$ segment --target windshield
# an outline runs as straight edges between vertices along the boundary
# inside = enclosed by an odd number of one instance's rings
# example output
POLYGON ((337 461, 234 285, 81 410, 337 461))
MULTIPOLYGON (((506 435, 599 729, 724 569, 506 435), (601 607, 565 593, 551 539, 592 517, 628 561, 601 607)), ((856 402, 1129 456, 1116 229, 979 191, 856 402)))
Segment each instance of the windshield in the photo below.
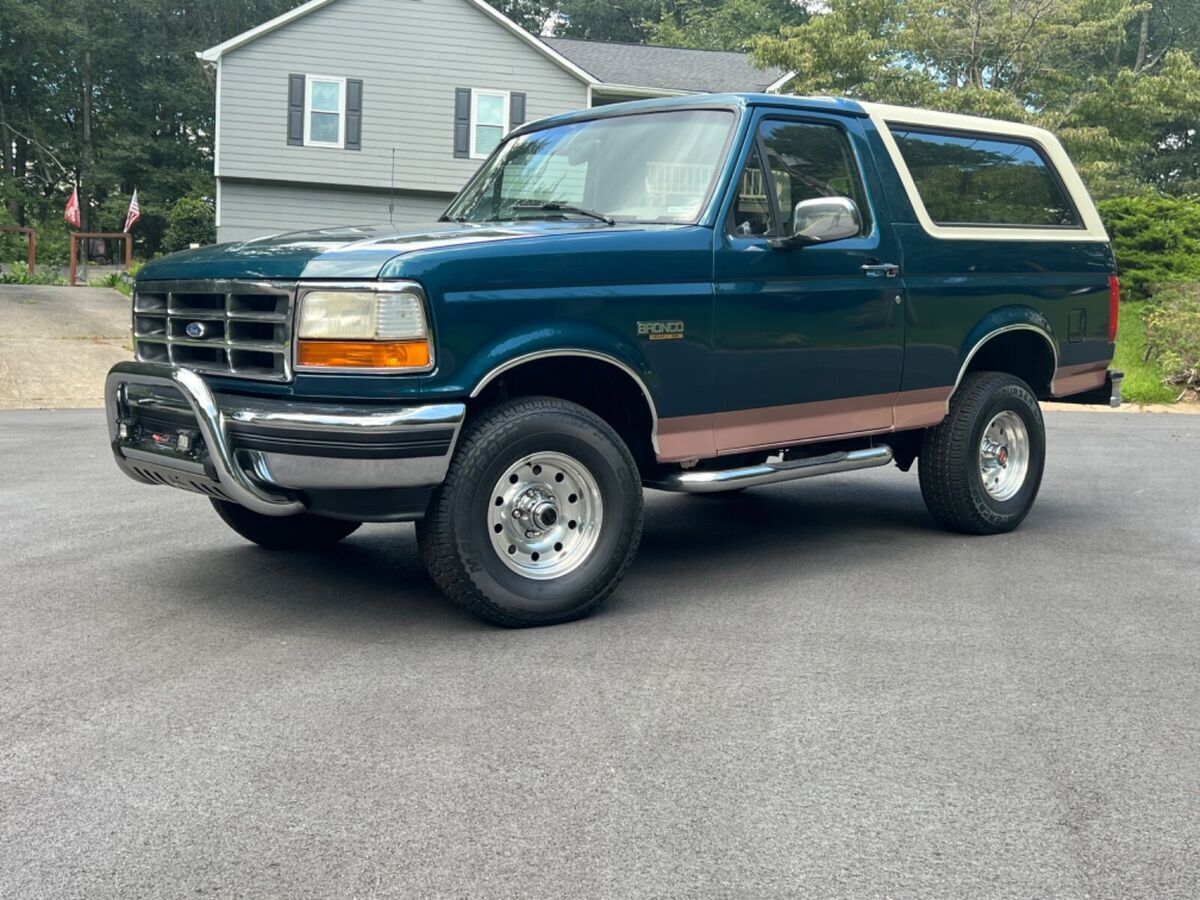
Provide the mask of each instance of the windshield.
POLYGON ((539 130, 508 140, 450 206, 445 217, 464 222, 508 221, 529 218, 555 218, 579 215, 582 210, 620 221, 676 223, 695 223, 703 212, 734 125, 733 113, 720 110, 679 110, 596 119, 539 130))

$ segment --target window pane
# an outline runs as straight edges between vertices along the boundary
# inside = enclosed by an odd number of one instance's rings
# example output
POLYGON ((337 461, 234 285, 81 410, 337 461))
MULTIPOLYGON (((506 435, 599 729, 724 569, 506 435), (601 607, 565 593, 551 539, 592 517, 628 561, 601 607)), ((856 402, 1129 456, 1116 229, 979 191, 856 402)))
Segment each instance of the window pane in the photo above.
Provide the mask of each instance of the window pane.
MULTIPOLYGON (((622 221, 695 222, 702 213, 726 150, 735 119, 731 112, 712 110, 681 110, 586 120, 533 131, 509 140, 447 212, 450 217, 468 221, 501 221, 557 214, 513 208, 517 205, 553 201, 589 208, 622 221)), ((477 145, 481 150, 485 132, 495 144, 504 129, 477 127, 477 145)))
POLYGON ((310 141, 325 143, 339 143, 339 130, 340 116, 335 113, 323 113, 316 112, 311 113, 310 136, 310 141))
POLYGON ((1075 212, 1047 162, 1036 147, 1025 143, 975 135, 924 132, 908 129, 893 129, 893 134, 930 217, 938 224, 955 225, 973 224, 1051 226, 1071 226, 1079 223, 1075 212))
POLYGON ((503 127, 504 123, 503 117, 504 97, 478 94, 476 98, 476 122, 481 125, 490 125, 503 127))
POLYGON ((312 81, 311 86, 311 109, 316 110, 335 112, 340 111, 340 105, 341 87, 340 83, 325 81, 312 81))
POLYGON ((500 141, 503 135, 502 127, 479 124, 476 129, 474 153, 478 155, 485 155, 491 152, 500 141))
POLYGON ((781 232, 789 236, 794 230, 794 206, 801 201, 816 198, 842 196, 853 200, 858 207, 865 232, 870 230, 870 213, 859 173, 846 135, 835 126, 810 123, 773 121, 764 123, 762 132, 770 177, 783 221, 781 232))
POLYGON ((758 148, 756 146, 748 160, 739 184, 739 190, 731 213, 730 232, 742 236, 771 234, 775 231, 770 203, 767 192, 767 184, 758 148))

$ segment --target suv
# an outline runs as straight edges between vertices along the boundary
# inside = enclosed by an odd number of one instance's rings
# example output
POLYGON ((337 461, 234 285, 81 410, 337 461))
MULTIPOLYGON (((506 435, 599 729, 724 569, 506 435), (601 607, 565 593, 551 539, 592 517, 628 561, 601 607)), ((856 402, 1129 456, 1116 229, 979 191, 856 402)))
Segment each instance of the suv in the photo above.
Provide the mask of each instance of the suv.
POLYGON ((515 627, 560 622, 586 614, 616 588, 636 552, 642 528, 642 489, 710 493, 920 459, 919 485, 932 517, 952 530, 979 535, 1010 531, 1028 515, 1043 476, 1045 441, 1040 398, 1119 404, 1120 373, 1107 370, 1114 352, 1118 291, 1111 246, 1092 202, 1058 141, 1044 130, 1005 122, 833 99, 753 95, 707 95, 606 106, 529 123, 509 134, 435 224, 418 230, 354 227, 286 234, 176 254, 148 263, 139 273, 132 302, 136 361, 117 364, 106 379, 106 406, 116 463, 134 479, 204 493, 229 527, 267 549, 312 549, 336 543, 365 522, 413 521, 428 573, 449 597, 492 622, 515 627))

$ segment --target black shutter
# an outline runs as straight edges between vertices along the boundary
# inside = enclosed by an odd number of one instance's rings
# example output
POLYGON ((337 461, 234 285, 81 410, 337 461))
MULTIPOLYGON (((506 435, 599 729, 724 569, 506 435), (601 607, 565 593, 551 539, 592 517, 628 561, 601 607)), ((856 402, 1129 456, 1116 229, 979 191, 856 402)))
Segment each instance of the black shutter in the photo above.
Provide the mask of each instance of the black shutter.
POLYGON ((362 113, 363 83, 362 79, 347 79, 346 86, 345 150, 361 150, 362 113))
POLYGON ((306 79, 304 75, 289 74, 287 126, 287 144, 302 146, 304 142, 304 114, 306 79))
POLYGON ((526 94, 523 92, 514 92, 510 94, 510 121, 509 126, 510 130, 516 128, 524 123, 526 118, 526 94))
POLYGON ((470 149, 469 145, 470 137, 471 90, 467 88, 457 88, 455 92, 454 123, 454 158, 470 158, 470 149))

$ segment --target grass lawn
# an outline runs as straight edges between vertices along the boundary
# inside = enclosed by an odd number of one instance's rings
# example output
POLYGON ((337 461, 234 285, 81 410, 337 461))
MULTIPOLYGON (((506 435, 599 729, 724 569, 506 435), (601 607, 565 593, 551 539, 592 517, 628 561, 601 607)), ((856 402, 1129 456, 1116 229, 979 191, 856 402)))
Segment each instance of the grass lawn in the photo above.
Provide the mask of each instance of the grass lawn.
POLYGON ((1112 367, 1125 373, 1121 391, 1123 401, 1133 403, 1169 403, 1175 401, 1180 389, 1163 384, 1163 374, 1154 360, 1144 361, 1146 345, 1144 317, 1151 304, 1147 301, 1121 303, 1116 352, 1112 367))

